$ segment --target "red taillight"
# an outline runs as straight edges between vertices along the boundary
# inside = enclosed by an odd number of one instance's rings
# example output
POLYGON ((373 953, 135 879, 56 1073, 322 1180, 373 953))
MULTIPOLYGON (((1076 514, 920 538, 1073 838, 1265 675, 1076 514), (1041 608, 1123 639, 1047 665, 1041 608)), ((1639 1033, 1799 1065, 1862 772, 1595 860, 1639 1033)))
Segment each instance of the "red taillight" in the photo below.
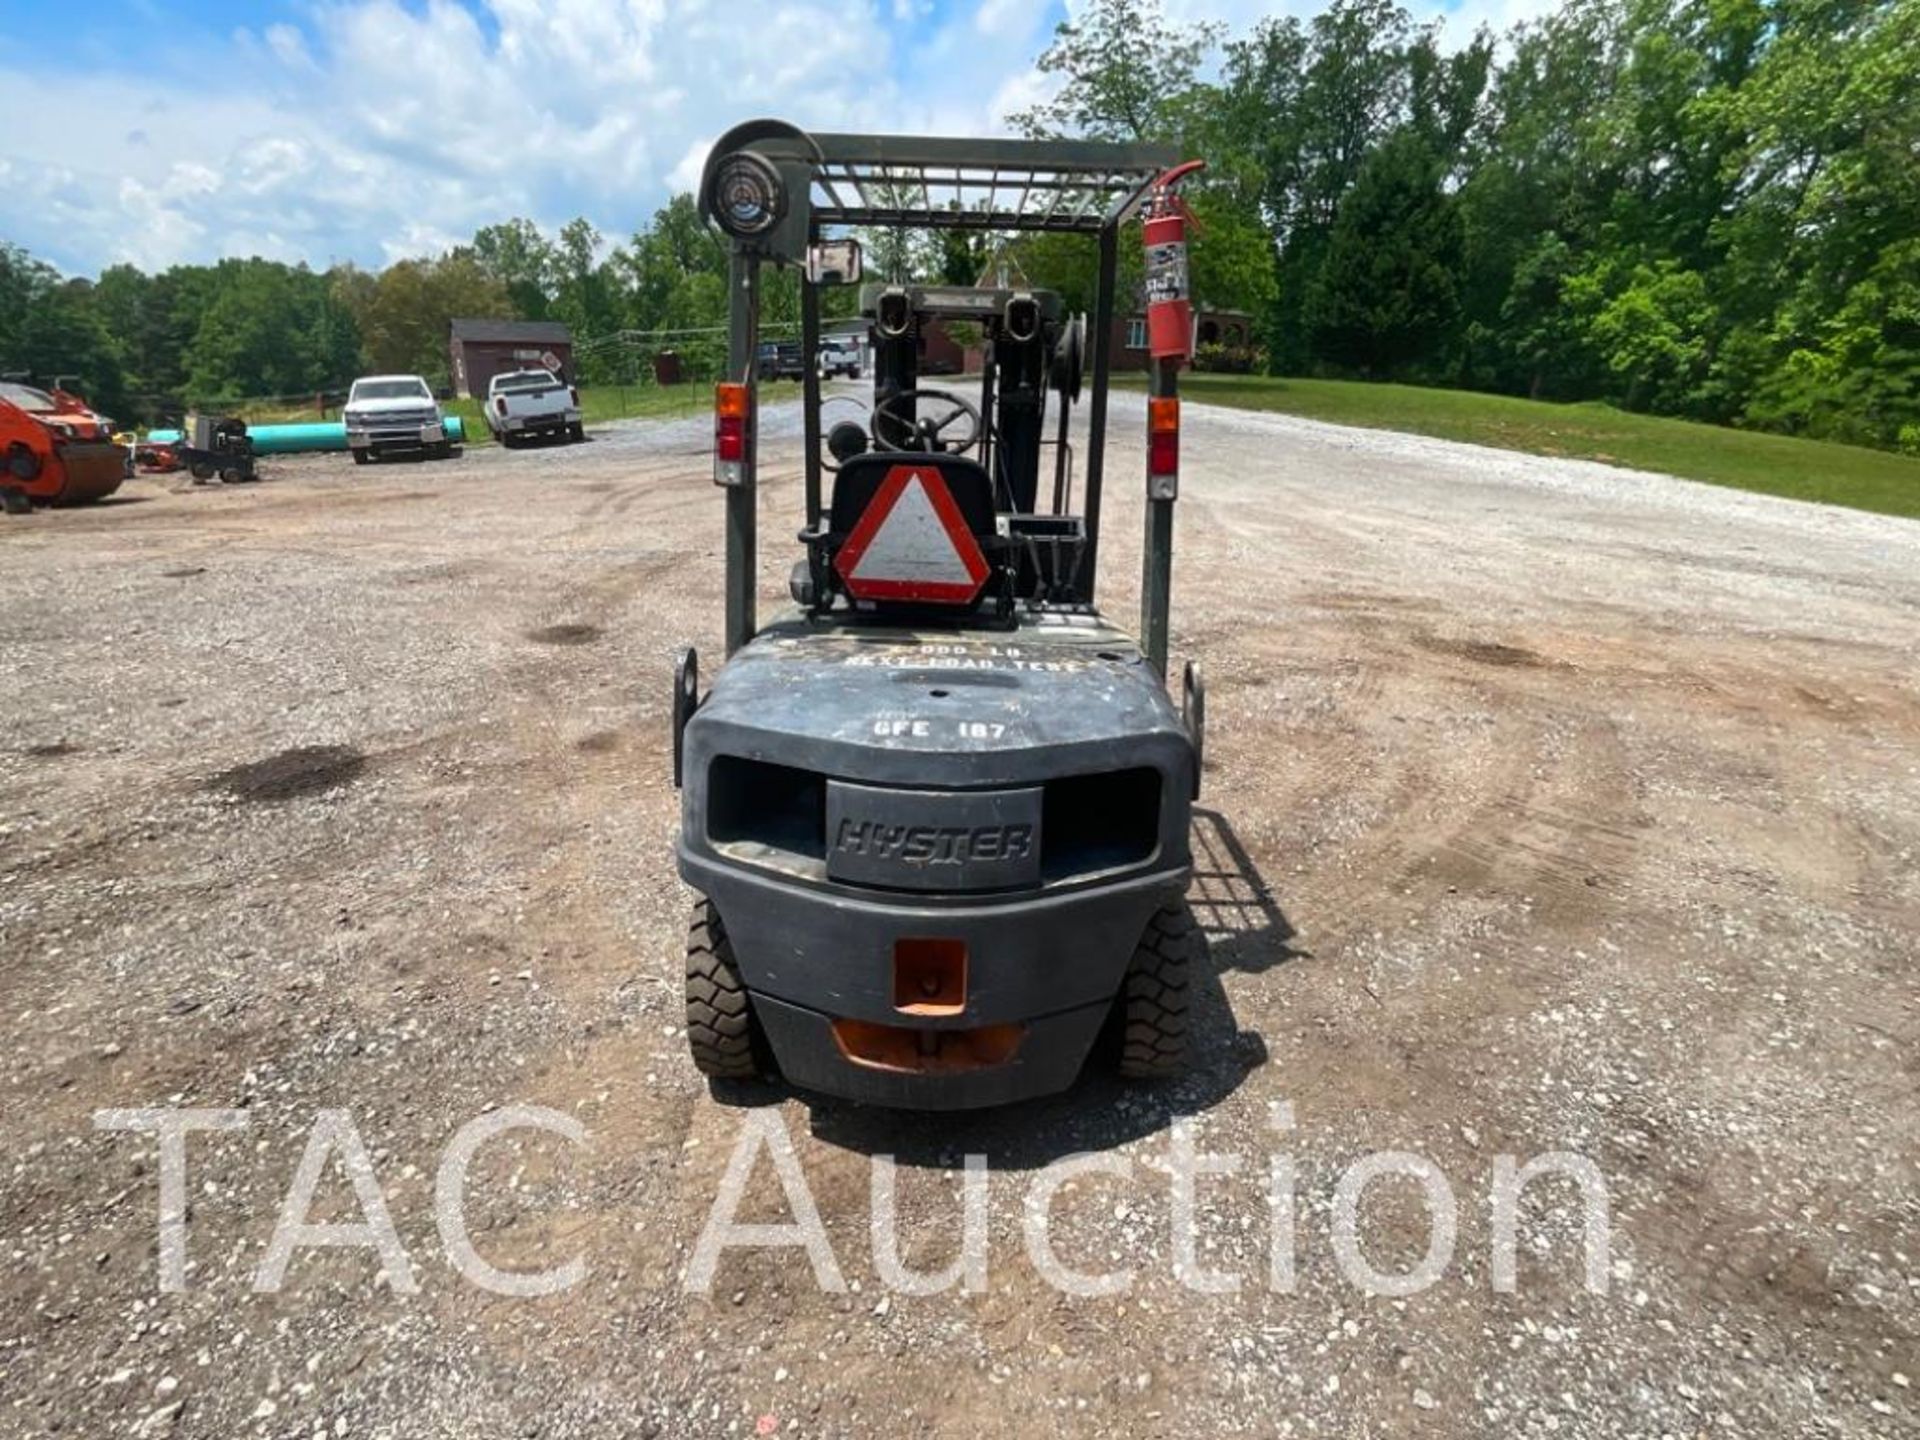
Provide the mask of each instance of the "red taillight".
POLYGON ((743 463, 746 458, 746 440, 749 399, 748 386, 737 383, 721 383, 715 388, 715 443, 716 459, 723 463, 743 463))
POLYGON ((571 404, 576 408, 580 408, 580 399, 578 389, 570 386, 569 391, 571 404))
POLYGON ((504 396, 497 396, 494 401, 494 406, 497 413, 503 417, 507 414, 508 408, 507 402, 504 396))
POLYGON ((1171 476, 1177 474, 1179 450, 1179 400, 1171 397, 1155 397, 1149 399, 1148 473, 1153 476, 1171 476))

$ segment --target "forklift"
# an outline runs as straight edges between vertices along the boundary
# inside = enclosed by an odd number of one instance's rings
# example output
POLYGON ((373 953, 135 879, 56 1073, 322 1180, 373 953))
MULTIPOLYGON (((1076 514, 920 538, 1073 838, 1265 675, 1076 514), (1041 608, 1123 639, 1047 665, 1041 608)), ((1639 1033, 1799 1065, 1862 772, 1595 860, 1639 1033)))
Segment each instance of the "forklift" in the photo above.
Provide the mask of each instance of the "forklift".
POLYGON ((1196 168, 1162 145, 817 134, 763 119, 724 134, 704 165, 699 206, 729 246, 729 368, 715 392, 714 478, 726 498, 726 660, 703 695, 695 652, 681 654, 673 683, 673 770, 683 795, 678 871, 697 895, 686 950, 686 1032, 694 1064, 718 1085, 778 1075, 803 1090, 902 1109, 955 1110, 1016 1102, 1066 1090, 1098 1050, 1134 1080, 1175 1076, 1186 1058, 1192 970, 1202 952, 1188 904, 1190 811, 1201 777, 1205 689, 1189 663, 1177 705, 1166 688, 1172 523, 1178 472, 1177 371, 1191 347, 1179 181, 1196 168), (1094 315, 1070 315, 1057 294, 1032 288, 866 283, 858 297, 873 357, 870 400, 826 394, 816 365, 803 376, 804 518, 789 584, 793 607, 762 626, 756 615, 759 307, 764 266, 799 269, 803 355, 818 353, 823 288, 861 280, 855 230, 881 227, 1079 234, 1097 251, 1094 315), (1119 233, 1133 217, 1146 221, 1148 297, 1156 354, 1149 375, 1146 538, 1139 642, 1102 615, 1096 591, 1119 233), (961 321, 983 338, 981 372, 932 385, 929 343, 961 321), (1068 421, 1084 397, 1089 447, 1076 458, 1068 421), (864 413, 826 426, 823 411, 848 404, 864 413))

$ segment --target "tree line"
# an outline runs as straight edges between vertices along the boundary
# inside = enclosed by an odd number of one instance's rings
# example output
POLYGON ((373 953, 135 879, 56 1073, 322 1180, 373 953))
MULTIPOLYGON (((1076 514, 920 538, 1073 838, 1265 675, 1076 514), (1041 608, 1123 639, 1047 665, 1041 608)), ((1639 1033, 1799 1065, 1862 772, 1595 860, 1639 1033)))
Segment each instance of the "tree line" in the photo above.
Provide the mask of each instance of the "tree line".
POLYGON ((561 321, 581 344, 579 380, 637 380, 646 356, 643 347, 613 344, 623 332, 685 331, 691 370, 714 366, 724 342, 706 330, 725 323, 725 254, 685 195, 675 197, 639 232, 610 250, 590 222, 576 218, 550 237, 525 218, 484 227, 470 241, 436 257, 400 260, 375 273, 346 264, 325 270, 256 258, 177 266, 149 275, 126 263, 109 267, 95 279, 65 278, 20 248, 0 240, 0 373, 25 373, 47 382, 70 376, 99 409, 123 419, 150 419, 198 405, 337 392, 357 374, 375 371, 417 373, 442 386, 449 382, 448 323, 456 317, 561 321))
POLYGON ((1199 298, 1254 309, 1272 371, 1407 380, 1566 400, 1599 399, 1629 408, 1920 451, 1920 7, 1914 0, 1568 0, 1555 14, 1450 51, 1392 0, 1340 0, 1310 19, 1275 15, 1243 35, 1167 24, 1153 0, 1091 0, 1077 23, 1062 25, 1040 64, 1064 81, 1055 99, 1019 117, 1027 131, 1175 140, 1210 163, 1198 206, 1204 225, 1196 256, 1224 242, 1229 274, 1199 298))
MULTIPOLYGON (((1053 98, 1013 118, 1026 134, 1169 140, 1210 163, 1193 190, 1195 298, 1252 314, 1258 347, 1209 361, 1282 373, 1402 380, 1628 408, 1920 451, 1920 4, 1915 0, 1570 0, 1546 18, 1451 49, 1392 0, 1340 0, 1310 19, 1276 14, 1243 33, 1167 22, 1156 0, 1090 0, 1038 58, 1059 83, 1053 98)), ((642 379, 653 348, 676 348, 689 375, 711 375, 720 362, 726 297, 724 250, 683 194, 612 246, 583 218, 550 236, 524 218, 486 227, 449 253, 369 271, 239 259, 148 274, 117 264, 94 280, 64 279, 17 248, 0 244, 0 369, 80 376, 102 409, 136 418, 168 405, 335 389, 361 369, 416 371, 444 383, 451 316, 562 320, 574 332, 581 381, 642 379)), ((968 282, 997 260, 1084 309, 1093 298, 1092 250, 1072 237, 1040 235, 1003 246, 995 236, 869 236, 872 271, 968 282)), ((792 327, 798 304, 790 276, 765 288, 768 328, 792 327)), ((1122 247, 1129 288, 1138 277, 1138 239, 1122 247)))

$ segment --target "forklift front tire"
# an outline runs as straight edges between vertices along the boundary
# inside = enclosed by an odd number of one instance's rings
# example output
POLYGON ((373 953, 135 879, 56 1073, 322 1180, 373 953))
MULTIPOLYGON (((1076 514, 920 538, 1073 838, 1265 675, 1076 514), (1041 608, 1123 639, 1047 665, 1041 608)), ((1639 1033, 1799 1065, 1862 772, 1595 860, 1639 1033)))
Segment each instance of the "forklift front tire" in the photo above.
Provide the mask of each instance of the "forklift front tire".
POLYGON ((1190 977, 1199 937, 1185 899, 1161 908, 1150 919, 1130 963, 1117 1003, 1121 1038, 1119 1073, 1127 1079, 1164 1079, 1177 1074, 1185 1067, 1189 1021, 1190 977))
POLYGON ((24 491, 11 486, 0 486, 0 512, 10 515, 22 515, 30 513, 32 506, 31 500, 24 491))
POLYGON ((355 465, 363 465, 370 463, 369 451, 365 448, 355 448, 351 451, 355 465))
POLYGON ((718 909, 705 897, 696 900, 686 948, 686 1033, 694 1065, 705 1075, 716 1080, 754 1080, 766 1073, 767 1048, 718 909))

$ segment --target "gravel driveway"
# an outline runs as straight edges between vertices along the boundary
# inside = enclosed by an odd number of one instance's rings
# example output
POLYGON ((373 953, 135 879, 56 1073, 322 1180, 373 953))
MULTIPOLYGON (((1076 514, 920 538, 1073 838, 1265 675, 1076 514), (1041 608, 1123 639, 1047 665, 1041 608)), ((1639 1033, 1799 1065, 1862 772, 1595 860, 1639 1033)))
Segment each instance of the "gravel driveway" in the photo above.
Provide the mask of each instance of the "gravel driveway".
MULTIPOLYGON (((715 1100, 685 1060, 678 981, 688 898, 673 874, 667 704, 676 649, 719 655, 722 528, 703 420, 608 427, 586 445, 356 469, 342 456, 268 461, 263 485, 220 490, 141 479, 109 505, 0 522, 0 1142, 0 1434, 29 1436, 1230 1435, 1871 1436, 1920 1433, 1920 1184, 1920 945, 1920 526, 1604 468, 1190 406, 1172 647, 1207 666, 1212 722, 1192 899, 1210 940, 1195 1070, 1174 1086, 1130 1090, 1095 1074, 1058 1101, 966 1118, 902 1117, 780 1093, 715 1100), (1437 1281, 1405 1296, 1367 1293, 1332 1225, 1347 1167, 1383 1150, 1423 1156, 1457 1204, 1457 1240, 1437 1281), (801 1249, 730 1250, 709 1296, 687 1293, 686 1267, 745 1127, 788 1135, 847 1289, 824 1290, 801 1249), (358 1248, 299 1249, 277 1291, 255 1288, 311 1134, 357 1135, 406 1259, 358 1248), (580 1283, 543 1299, 500 1296, 456 1270, 434 1204, 442 1154, 461 1126, 516 1105, 548 1107, 583 1126, 584 1142, 521 1129, 484 1144, 465 1178, 466 1237, 490 1265, 528 1273, 584 1259, 580 1283), (985 1288, 913 1297, 884 1286, 869 1236, 871 1156, 892 1154, 904 1262, 938 1270, 956 1253, 964 1154, 988 1155, 985 1288), (226 1107, 239 1128, 189 1139, 184 1290, 161 1293, 156 1140, 94 1127, 101 1109, 226 1107), (1496 1167, 1557 1152, 1582 1158, 1604 1186, 1610 1238, 1589 1283, 1579 1191, 1551 1178, 1523 1191, 1515 1284, 1497 1287, 1496 1167), (1198 1182, 1196 1267, 1239 1277, 1233 1293, 1200 1293, 1177 1263, 1167 1157, 1173 1121, 1242 1168, 1198 1182), (1075 1151, 1109 1157, 1052 1198, 1054 1252, 1080 1273, 1131 1271, 1113 1295, 1074 1297, 1043 1283, 1024 1243, 1025 1203, 1075 1151), (1293 1277, 1276 1289, 1273 1159, 1291 1164, 1293 1277)), ((1131 621, 1137 596, 1141 402, 1118 396, 1104 561, 1109 610, 1131 621)), ((1399 1174, 1365 1189, 1357 1241, 1378 1273, 1407 1272, 1433 1237, 1421 1186, 1399 1174)), ((793 415, 769 414, 762 536, 767 614, 779 603, 800 517, 793 415)), ((340 1153, 320 1173, 311 1220, 363 1221, 340 1153)), ((740 1219, 789 1219, 774 1167, 761 1156, 740 1219)))

